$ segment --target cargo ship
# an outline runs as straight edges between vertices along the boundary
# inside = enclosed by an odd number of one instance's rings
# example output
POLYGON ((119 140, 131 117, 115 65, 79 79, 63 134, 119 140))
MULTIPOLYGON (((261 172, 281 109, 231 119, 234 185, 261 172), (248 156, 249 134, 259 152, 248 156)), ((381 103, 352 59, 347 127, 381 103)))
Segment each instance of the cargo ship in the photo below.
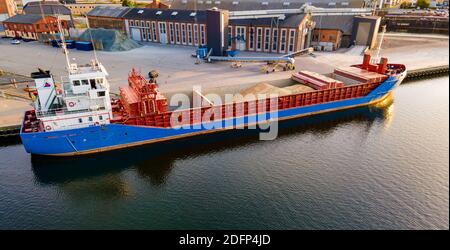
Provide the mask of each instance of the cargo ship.
POLYGON ((159 90, 155 78, 146 79, 138 70, 132 69, 128 76, 128 85, 120 88, 120 97, 113 99, 110 95, 110 89, 107 78, 108 74, 104 66, 96 59, 85 65, 70 64, 67 57, 68 76, 61 79, 61 83, 56 83, 50 71, 40 70, 31 74, 35 82, 35 94, 34 109, 25 112, 20 132, 21 139, 27 152, 31 154, 53 156, 71 156, 96 153, 177 139, 221 131, 249 127, 257 123, 269 123, 340 110, 375 104, 387 98, 406 76, 405 65, 388 63, 387 58, 382 58, 375 63, 369 54, 364 54, 363 63, 346 67, 336 68, 332 74, 324 75, 307 71, 300 71, 292 75, 291 80, 295 85, 285 88, 298 90, 287 92, 279 91, 278 95, 250 100, 242 99, 219 103, 211 101, 203 95, 194 91, 191 96, 201 97, 201 105, 175 109, 168 105, 168 98, 159 90))

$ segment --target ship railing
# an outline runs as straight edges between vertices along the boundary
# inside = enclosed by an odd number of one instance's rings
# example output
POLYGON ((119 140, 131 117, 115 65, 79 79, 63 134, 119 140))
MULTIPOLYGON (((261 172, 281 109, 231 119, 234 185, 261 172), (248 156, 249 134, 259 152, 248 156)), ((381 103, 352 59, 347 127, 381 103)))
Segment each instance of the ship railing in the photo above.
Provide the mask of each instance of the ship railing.
MULTIPOLYGON (((70 111, 66 108, 61 108, 59 109, 53 109, 45 111, 36 111, 36 116, 39 118, 52 116, 61 115, 75 114, 79 113, 83 113, 93 111, 89 109, 85 109, 70 111)), ((99 107, 99 108, 94 111, 97 111, 106 110, 105 107, 99 107)))

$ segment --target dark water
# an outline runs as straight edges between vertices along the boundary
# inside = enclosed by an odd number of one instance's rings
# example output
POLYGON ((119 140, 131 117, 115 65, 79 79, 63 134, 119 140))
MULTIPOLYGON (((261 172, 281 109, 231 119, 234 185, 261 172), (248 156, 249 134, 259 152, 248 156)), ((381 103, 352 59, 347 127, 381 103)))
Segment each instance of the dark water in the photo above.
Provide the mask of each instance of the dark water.
POLYGON ((244 135, 240 131, 124 151, 118 151, 97 156, 71 159, 52 159, 31 157, 25 153, 21 145, 10 142, 0 147, 0 228, 57 228, 108 229, 112 228, 133 229, 449 229, 449 77, 406 83, 395 91, 393 102, 383 107, 363 108, 284 123, 281 135, 274 141, 258 141, 257 135, 244 135))

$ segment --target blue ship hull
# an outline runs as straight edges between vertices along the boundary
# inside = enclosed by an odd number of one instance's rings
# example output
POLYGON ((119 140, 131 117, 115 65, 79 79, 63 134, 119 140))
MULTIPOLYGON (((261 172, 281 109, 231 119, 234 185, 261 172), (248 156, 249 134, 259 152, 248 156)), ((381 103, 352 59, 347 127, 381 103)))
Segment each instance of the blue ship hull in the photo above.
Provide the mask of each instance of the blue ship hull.
POLYGON ((211 129, 203 127, 186 129, 164 128, 115 124, 60 131, 29 133, 22 133, 20 134, 24 147, 28 153, 40 155, 55 155, 64 156, 94 153, 152 143, 219 131, 223 131, 229 124, 233 124, 234 128, 246 126, 255 121, 267 120, 276 117, 277 120, 293 119, 298 117, 322 113, 368 105, 384 99, 400 82, 396 77, 390 77, 367 95, 363 97, 287 109, 264 115, 257 115, 218 121, 213 124, 215 128, 211 129))

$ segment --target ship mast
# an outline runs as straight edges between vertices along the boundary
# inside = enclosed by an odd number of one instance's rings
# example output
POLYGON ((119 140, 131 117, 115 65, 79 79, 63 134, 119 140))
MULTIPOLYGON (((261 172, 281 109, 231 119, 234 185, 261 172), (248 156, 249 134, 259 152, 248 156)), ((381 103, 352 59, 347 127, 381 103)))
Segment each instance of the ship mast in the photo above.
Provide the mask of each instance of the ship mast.
POLYGON ((95 61, 95 65, 98 65, 99 63, 97 56, 96 50, 92 35, 90 27, 88 18, 87 17, 86 15, 86 19, 87 29, 89 32, 90 37, 93 48, 94 57, 95 61))
POLYGON ((63 46, 61 46, 65 55, 67 67, 67 69, 69 73, 69 75, 71 70, 69 56, 68 57, 68 52, 64 36, 61 23, 60 20, 59 16, 57 19, 57 21, 58 27, 61 41, 62 45, 63 46))

